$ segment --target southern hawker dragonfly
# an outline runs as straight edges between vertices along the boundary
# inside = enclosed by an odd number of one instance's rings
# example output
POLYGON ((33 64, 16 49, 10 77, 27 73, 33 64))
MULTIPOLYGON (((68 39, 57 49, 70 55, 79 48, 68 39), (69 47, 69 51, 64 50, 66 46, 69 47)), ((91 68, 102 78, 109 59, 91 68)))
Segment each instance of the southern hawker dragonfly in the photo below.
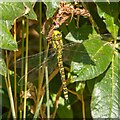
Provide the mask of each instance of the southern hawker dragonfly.
MULTIPOLYGON (((42 68, 45 63, 48 67, 48 69, 49 75, 50 75, 57 65, 57 61, 60 72, 61 77, 63 84, 63 91, 66 96, 65 98, 68 99, 68 96, 66 90, 66 82, 63 80, 67 79, 67 75, 65 78, 65 75, 64 70, 62 70, 65 66, 61 65, 64 61, 65 65, 66 65, 70 67, 70 71, 72 78, 72 82, 80 81, 84 81, 95 78, 96 77, 103 73, 107 68, 109 65, 111 61, 113 52, 110 44, 104 41, 102 41, 99 39, 90 39, 92 40, 87 40, 82 43, 78 42, 79 43, 75 43, 71 42, 67 44, 62 47, 61 51, 57 50, 59 49, 55 47, 53 49, 49 50, 48 57, 47 59, 44 59, 46 55, 46 51, 33 55, 29 56, 28 59, 29 70, 28 75, 29 76, 28 80, 31 79, 33 83, 35 79, 36 78, 34 77, 38 75, 33 75, 33 73, 38 73, 38 69, 42 68), (41 64, 39 64, 40 58, 41 60, 41 64), (62 54, 61 56, 59 55, 62 54)), ((22 60, 26 59, 24 58, 22 58, 17 60, 17 68, 20 68, 21 66, 22 60)), ((53 34, 57 34, 54 36, 56 40, 56 36, 61 38, 58 39, 62 39, 61 34, 59 31, 57 31, 53 34)), ((24 76, 23 75, 19 81, 19 85, 22 80, 23 80, 24 76)))

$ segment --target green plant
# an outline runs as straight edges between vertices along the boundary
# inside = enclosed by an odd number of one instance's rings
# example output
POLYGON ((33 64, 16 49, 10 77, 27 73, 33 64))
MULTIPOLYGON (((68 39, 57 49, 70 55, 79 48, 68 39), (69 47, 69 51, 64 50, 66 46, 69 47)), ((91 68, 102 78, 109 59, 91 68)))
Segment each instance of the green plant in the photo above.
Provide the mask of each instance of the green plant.
MULTIPOLYGON (((14 117, 26 118, 49 118, 47 117, 64 119, 65 118, 87 118, 91 119, 96 118, 119 118, 119 111, 120 107, 119 102, 119 71, 119 58, 120 60, 119 51, 119 30, 120 24, 119 19, 120 13, 119 8, 120 10, 119 2, 93 2, 89 3, 83 2, 62 3, 53 1, 55 2, 37 2, 33 3, 27 2, 15 2, 17 3, 3 2, 0 3, 0 11, 2 12, 0 22, 1 31, 0 40, 1 54, 0 58, 1 62, 0 66, 0 70, 2 85, 1 89, 2 101, 1 105, 3 110, 2 118, 5 119, 7 114, 8 119, 14 117), (61 87, 61 84, 59 70, 56 68, 53 72, 49 74, 49 70, 44 63, 47 63, 45 59, 50 60, 53 58, 48 56, 49 51, 54 50, 50 47, 49 49, 47 43, 50 43, 51 36, 54 29, 57 29, 62 32, 64 45, 73 42, 77 45, 72 47, 71 47, 69 51, 66 48, 62 55, 70 59, 65 63, 67 80, 69 95, 70 107, 65 105, 61 87), (28 83, 30 78, 28 77, 29 67, 33 68, 33 73, 36 73, 33 67, 34 66, 38 69, 37 64, 39 64, 41 68, 38 73, 38 77, 35 78, 36 74, 31 76, 31 79, 36 79, 37 84, 28 83), (30 58, 27 53, 24 59, 24 52, 28 52, 28 48, 30 56, 37 53, 38 63, 34 60, 36 57, 30 58), (26 83, 20 82, 23 86, 18 84, 20 79, 24 74, 24 69, 26 69, 25 79, 26 77, 26 83), (17 58, 23 60, 27 60, 21 63, 15 64, 17 58), (80 44, 81 39, 83 43, 79 47, 75 47, 80 44), (38 55, 44 55, 43 58, 39 58, 38 55), (28 61, 27 57, 32 61, 28 61), (24 66, 24 62, 26 62, 26 66, 24 66), (29 66, 31 62, 33 66, 29 66), (23 88, 24 84, 27 88, 23 88), (24 106, 23 103, 23 97, 24 99, 24 106), (22 113, 24 108, 24 114, 22 113), (12 110, 12 116, 10 113, 12 110)), ((55 67, 50 66, 53 70, 55 67)), ((48 67, 52 63, 48 63, 48 67)))

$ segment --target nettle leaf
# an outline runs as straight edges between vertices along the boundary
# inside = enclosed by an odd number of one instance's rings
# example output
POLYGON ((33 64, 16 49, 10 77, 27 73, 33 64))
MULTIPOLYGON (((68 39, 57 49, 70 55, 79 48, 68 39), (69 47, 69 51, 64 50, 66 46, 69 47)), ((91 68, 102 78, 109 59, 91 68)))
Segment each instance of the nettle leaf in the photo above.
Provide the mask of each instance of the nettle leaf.
POLYGON ((91 107, 92 113, 93 118, 119 118, 119 114, 120 106, 119 101, 120 91, 119 93, 120 89, 120 83, 119 85, 120 77, 118 74, 119 72, 119 66, 120 68, 119 62, 120 58, 115 54, 112 59, 112 63, 110 67, 107 72, 106 72, 104 77, 101 81, 97 82, 96 83, 93 91, 91 107))
POLYGON ((0 23, 0 27, 1 25, 0 34, 0 48, 8 50, 17 50, 17 43, 14 39, 9 30, 4 24, 3 25, 1 20, 0 23))
POLYGON ((30 2, 25 3, 23 2, 1 2, 0 5, 0 10, 2 13, 2 15, 0 19, 1 19, 0 22, 0 28, 1 26, 0 33, 0 48, 10 50, 17 50, 17 43, 13 38, 13 37, 10 32, 9 29, 10 31, 11 27, 13 24, 14 19, 16 19, 23 16, 27 17, 29 19, 37 19, 37 17, 34 11, 33 10, 32 6, 30 2))
POLYGON ((2 11, 2 15, 0 19, 5 20, 14 20, 15 18, 19 17, 23 14, 25 10, 24 5, 20 2, 21 3, 13 2, 4 2, 0 3, 0 10, 2 11))
POLYGON ((34 11, 33 10, 32 6, 30 2, 1 2, 0 5, 0 11, 2 11, 2 15, 0 19, 5 20, 13 20, 22 16, 25 16, 30 19, 37 19, 37 17, 34 11))
POLYGON ((73 52, 71 56, 73 59, 71 63, 71 71, 70 69, 71 77, 71 82, 82 81, 84 81, 92 79, 98 76, 104 72, 108 67, 112 59, 113 51, 112 47, 111 46, 108 42, 102 41, 97 37, 97 39, 94 38, 90 40, 86 40, 83 44, 83 46, 77 47, 73 49, 78 51, 80 52, 73 52), (82 48, 82 52, 81 50, 82 48))

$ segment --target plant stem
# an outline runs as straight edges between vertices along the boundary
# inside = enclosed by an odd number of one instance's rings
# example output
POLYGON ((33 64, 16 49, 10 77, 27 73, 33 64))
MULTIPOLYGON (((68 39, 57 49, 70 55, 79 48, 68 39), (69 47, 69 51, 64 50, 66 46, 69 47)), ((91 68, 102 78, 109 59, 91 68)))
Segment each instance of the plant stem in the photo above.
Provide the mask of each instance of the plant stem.
POLYGON ((40 108, 41 108, 41 105, 43 101, 44 93, 43 96, 42 96, 40 101, 39 102, 34 115, 33 119, 36 119, 38 117, 40 108))
POLYGON ((5 80, 8 93, 8 94, 10 101, 10 102, 12 113, 13 118, 16 118, 15 109, 13 97, 12 93, 10 79, 9 74, 8 63, 9 65, 8 61, 8 57, 7 52, 6 50, 6 65, 7 71, 5 75, 5 80))
MULTIPOLYGON (((37 96, 36 105, 36 109, 37 111, 37 107, 39 103, 39 101, 41 97, 41 90, 44 76, 44 71, 42 67, 40 70, 39 68, 38 75, 38 83, 37 96)), ((42 4, 40 1, 39 6, 40 4, 39 8, 41 17, 40 16, 39 24, 40 22, 39 26, 40 24, 39 29, 40 27, 39 35, 40 33, 39 42, 39 52, 43 51, 42 50, 42 36, 41 32, 42 20, 42 4)), ((39 64, 41 64, 42 60, 41 59, 41 55, 39 58, 39 64)))
POLYGON ((48 67, 46 65, 45 69, 45 73, 46 81, 46 92, 47 104, 47 119, 50 119, 50 110, 49 97, 49 86, 48 73, 48 67))
MULTIPOLYGON (((16 75, 17 77, 16 72, 16 51, 14 51, 14 102, 15 108, 16 118, 17 116, 17 88, 16 75)), ((14 39, 16 42, 16 18, 14 21, 14 39)))
MULTIPOLYGON (((24 33, 25 21, 26 20, 22 19, 22 58, 24 57, 24 33)), ((24 72, 24 59, 22 59, 22 66, 21 71, 21 76, 23 76, 24 72)), ((20 91, 24 90, 23 89, 23 79, 21 83, 20 81, 21 86, 20 84, 20 91)), ((22 119, 22 110, 20 110, 20 119, 22 119)), ((23 100, 24 99, 20 98, 20 104, 22 104, 23 100)))
POLYGON ((26 102, 27 88, 27 79, 28 65, 28 37, 29 33, 27 32, 29 32, 28 19, 26 19, 26 54, 25 59, 26 57, 25 62, 25 85, 24 92, 25 90, 24 97, 24 109, 23 118, 26 118, 26 102))

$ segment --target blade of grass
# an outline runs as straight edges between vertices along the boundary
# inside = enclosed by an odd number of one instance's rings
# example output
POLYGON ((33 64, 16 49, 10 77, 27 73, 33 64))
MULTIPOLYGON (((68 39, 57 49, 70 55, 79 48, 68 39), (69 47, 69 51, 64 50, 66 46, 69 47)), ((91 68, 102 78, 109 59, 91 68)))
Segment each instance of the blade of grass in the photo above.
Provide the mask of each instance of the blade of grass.
POLYGON ((5 81, 8 93, 8 94, 10 101, 10 102, 12 113, 13 118, 16 118, 15 109, 13 97, 12 92, 10 80, 9 72, 8 65, 9 67, 9 63, 8 54, 6 50, 6 63, 7 73, 5 75, 5 81))
POLYGON ((82 110, 83 120, 87 119, 84 117, 86 117, 85 114, 85 107, 84 96, 82 94, 82 102, 81 100, 82 104, 82 110))
MULTIPOLYGON (((22 19, 22 58, 24 57, 24 31, 25 25, 25 21, 26 20, 22 19)), ((24 74, 24 59, 22 59, 22 66, 21 71, 21 76, 25 75, 24 74)), ((20 84, 20 91, 24 90, 23 89, 23 79, 21 83, 20 81, 21 86, 20 84)), ((20 110, 20 119, 22 119, 22 110, 20 110)), ((22 104, 23 100, 24 99, 20 98, 20 104, 22 104)))
MULTIPOLYGON (((40 100, 42 93, 41 95, 41 90, 43 82, 44 74, 44 68, 40 68, 42 69, 39 69, 38 74, 38 86, 37 95, 36 108, 36 110, 39 103, 39 99, 40 100)), ((41 18, 40 16, 39 23, 40 23, 39 26, 40 29, 39 34, 40 34, 39 41, 39 51, 41 54, 42 50, 42 36, 41 31, 42 21, 42 17, 41 18)), ((42 4, 40 1, 39 5, 41 6, 39 6, 40 14, 42 16, 42 4)), ((41 57, 39 57, 39 64, 41 64, 41 57)))
MULTIPOLYGON (((43 85, 44 72, 46 64, 42 64, 44 65, 42 66, 40 76, 41 74, 40 78, 40 82, 38 88, 37 92, 38 90, 37 94, 37 98, 36 107, 37 109, 38 104, 42 94, 44 94, 42 92, 46 90, 43 90, 42 84, 43 85)), ((48 55, 48 53, 49 45, 48 45, 46 50, 45 57, 46 59, 48 55)), ((45 60, 45 59, 44 58, 44 60, 45 60)))
POLYGON ((41 98, 41 100, 39 102, 34 115, 33 120, 36 120, 39 114, 40 109, 41 107, 41 103, 42 105, 44 94, 41 98))
MULTIPOLYGON (((42 24, 42 18, 41 16, 39 20, 40 25, 39 28, 40 28, 39 35, 40 33, 39 42, 39 53, 43 52, 42 51, 42 37, 41 30, 42 26, 41 28, 42 24)), ((39 76, 38 81, 38 86, 40 82, 40 75, 41 77, 40 73, 41 75, 41 69, 39 69, 38 74, 39 74, 38 78, 39 76)), ((40 15, 42 16, 42 3, 40 2, 39 6, 40 4, 40 15)), ((41 62, 41 57, 39 57, 39 64, 41 64, 42 60, 41 62)))
POLYGON ((45 69, 45 73, 46 81, 46 92, 47 104, 47 119, 50 119, 50 110, 49 97, 49 86, 48 73, 48 67, 46 65, 45 69))
POLYGON ((26 53, 25 58, 26 56, 25 63, 25 82, 24 93, 25 91, 24 98, 24 109, 23 118, 26 118, 26 102, 27 88, 27 79, 28 75, 27 77, 28 67, 28 37, 29 33, 27 32, 29 32, 28 19, 26 19, 26 53))
MULTIPOLYGON (((15 108, 16 118, 17 116, 17 88, 16 75, 16 51, 14 51, 14 64, 15 62, 14 67, 14 102, 15 108)), ((14 21, 14 39, 16 42, 16 18, 14 21)))
MULTIPOLYGON (((46 65, 47 64, 43 64, 42 68, 40 69, 39 70, 39 75, 38 88, 37 97, 36 108, 37 108, 40 98, 41 100, 41 96, 43 93, 41 92, 45 91, 42 86, 43 84, 44 76, 44 72, 46 65)), ((40 41, 39 45, 40 47, 39 52, 43 51, 42 50, 42 46, 41 48, 42 44, 42 34, 41 33, 42 29, 41 31, 42 22, 42 18, 41 16, 40 19, 40 41)), ((47 58, 48 54, 49 44, 46 48, 45 56, 45 60, 47 58)), ((40 3, 40 15, 42 16, 42 3, 40 3)), ((39 64, 41 64, 41 57, 39 60, 39 64)), ((43 46, 46 46, 46 43, 44 43, 45 45, 43 46)))

